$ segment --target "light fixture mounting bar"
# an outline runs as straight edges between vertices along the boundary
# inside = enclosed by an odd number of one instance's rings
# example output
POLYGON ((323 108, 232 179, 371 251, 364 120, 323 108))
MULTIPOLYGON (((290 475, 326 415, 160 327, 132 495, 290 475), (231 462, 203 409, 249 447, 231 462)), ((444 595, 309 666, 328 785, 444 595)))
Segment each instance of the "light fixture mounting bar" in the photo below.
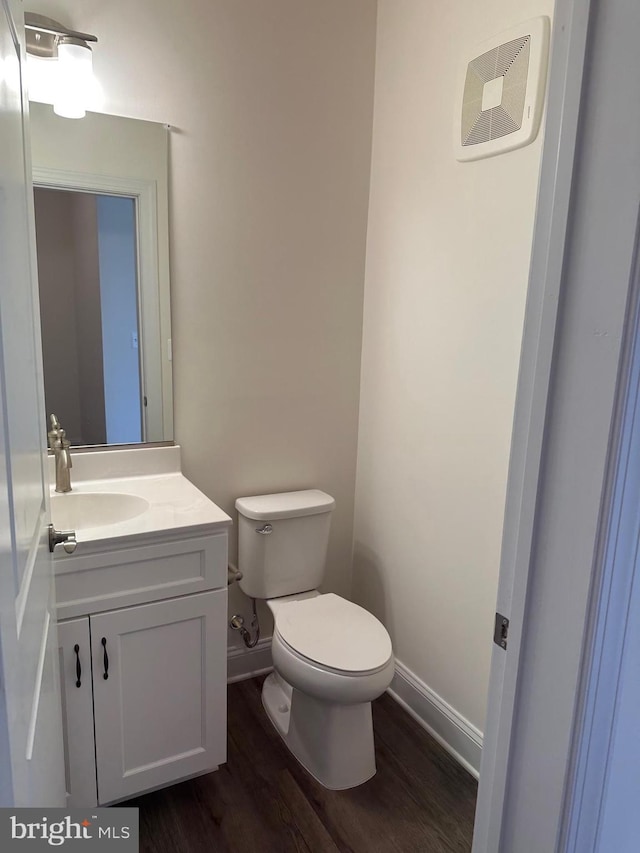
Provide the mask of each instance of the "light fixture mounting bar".
POLYGON ((42 32, 48 34, 63 37, 71 37, 90 42, 96 42, 99 40, 94 35, 72 30, 52 19, 35 13, 25 12, 25 29, 42 32))
POLYGON ((94 35, 73 30, 46 16, 30 12, 25 12, 26 47, 28 53, 45 58, 53 58, 57 56, 57 45, 61 39, 73 39, 84 43, 88 48, 88 42, 98 42, 98 38, 94 35))

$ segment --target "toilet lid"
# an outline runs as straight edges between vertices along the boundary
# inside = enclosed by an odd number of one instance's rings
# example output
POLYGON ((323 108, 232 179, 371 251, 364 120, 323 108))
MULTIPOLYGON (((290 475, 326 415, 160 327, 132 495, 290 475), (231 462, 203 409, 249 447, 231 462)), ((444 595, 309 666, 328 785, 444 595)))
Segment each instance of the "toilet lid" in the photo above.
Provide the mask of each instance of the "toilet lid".
POLYGON ((377 669, 385 665, 392 655, 392 646, 388 632, 378 619, 362 608, 334 594, 330 593, 302 600, 292 601, 279 609, 276 616, 276 628, 282 639, 298 653, 321 665, 344 671, 359 672, 377 669))

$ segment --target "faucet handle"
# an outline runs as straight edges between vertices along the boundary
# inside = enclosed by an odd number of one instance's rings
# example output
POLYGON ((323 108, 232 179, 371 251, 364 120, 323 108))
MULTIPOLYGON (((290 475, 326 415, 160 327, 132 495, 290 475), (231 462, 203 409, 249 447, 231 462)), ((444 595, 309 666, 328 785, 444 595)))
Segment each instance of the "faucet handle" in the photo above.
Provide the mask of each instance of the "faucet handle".
MULTIPOLYGON (((51 429, 48 433, 48 439, 50 450, 63 450, 67 451, 71 446, 70 442, 67 438, 65 429, 61 425, 55 414, 50 414, 51 429)), ((70 455, 68 461, 68 467, 71 467, 70 455)))
POLYGON ((63 445, 58 444, 64 435, 64 431, 61 426, 60 422, 55 414, 50 414, 50 420, 51 428, 48 433, 48 438, 49 446, 53 451, 57 446, 61 447, 63 445))

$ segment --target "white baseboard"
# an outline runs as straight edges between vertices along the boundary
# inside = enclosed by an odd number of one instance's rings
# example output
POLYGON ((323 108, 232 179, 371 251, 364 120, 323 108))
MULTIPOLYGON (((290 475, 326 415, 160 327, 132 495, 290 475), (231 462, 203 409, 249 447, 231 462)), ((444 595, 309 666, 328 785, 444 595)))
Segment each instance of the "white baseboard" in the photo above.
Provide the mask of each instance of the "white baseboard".
POLYGON ((227 663, 228 667, 227 674, 227 682, 232 683, 253 678, 271 671, 273 667, 271 655, 271 637, 267 637, 260 640, 252 650, 243 646, 229 648, 227 663))
POLYGON ((388 692, 400 705, 474 777, 478 779, 483 738, 482 733, 432 690, 403 664, 396 659, 395 675, 388 692))

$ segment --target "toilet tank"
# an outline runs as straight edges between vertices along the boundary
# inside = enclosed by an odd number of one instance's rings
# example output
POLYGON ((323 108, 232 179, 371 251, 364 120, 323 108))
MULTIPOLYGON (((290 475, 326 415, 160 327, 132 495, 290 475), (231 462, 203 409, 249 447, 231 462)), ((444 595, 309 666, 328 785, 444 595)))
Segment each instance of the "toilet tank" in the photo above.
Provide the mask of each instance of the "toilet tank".
POLYGON ((329 536, 331 515, 335 502, 331 496, 319 490, 305 490, 276 494, 238 498, 235 505, 238 511, 238 568, 243 573, 239 584, 244 593, 253 598, 266 599, 289 595, 317 588, 321 582, 324 574, 329 536))

